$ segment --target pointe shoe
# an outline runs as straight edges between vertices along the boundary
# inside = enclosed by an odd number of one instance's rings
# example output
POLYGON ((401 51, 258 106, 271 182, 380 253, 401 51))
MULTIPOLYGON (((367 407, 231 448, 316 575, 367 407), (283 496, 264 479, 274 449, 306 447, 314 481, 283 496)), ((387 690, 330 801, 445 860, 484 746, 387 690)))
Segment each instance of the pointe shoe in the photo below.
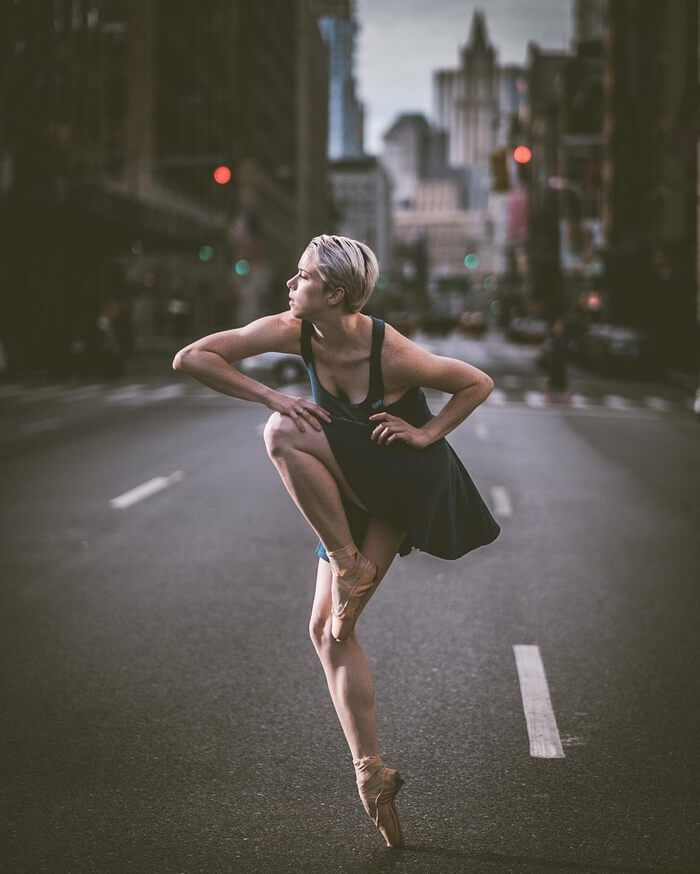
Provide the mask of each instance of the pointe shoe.
POLYGON ((331 617, 331 634, 336 641, 343 642, 350 636, 360 612, 378 584, 378 567, 358 551, 354 565, 338 574, 333 573, 331 587, 332 600, 331 617))
POLYGON ((379 754, 354 761, 357 777, 357 784, 360 798, 367 813, 384 838, 387 847, 398 848, 404 845, 403 835, 394 802, 396 796, 404 782, 398 772, 385 766, 379 754))

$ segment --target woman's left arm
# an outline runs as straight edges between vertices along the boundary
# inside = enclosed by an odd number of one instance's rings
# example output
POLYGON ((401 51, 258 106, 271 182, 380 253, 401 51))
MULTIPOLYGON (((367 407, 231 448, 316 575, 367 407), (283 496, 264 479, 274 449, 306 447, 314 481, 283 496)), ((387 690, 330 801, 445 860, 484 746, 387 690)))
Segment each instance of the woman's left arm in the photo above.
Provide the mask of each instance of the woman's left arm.
POLYGON ((406 386, 417 386, 436 389, 453 395, 441 411, 421 427, 415 427, 401 419, 385 412, 372 415, 369 420, 376 425, 370 437, 380 443, 404 442, 415 448, 424 448, 442 438, 468 417, 490 394, 494 385, 492 379, 484 372, 465 362, 432 354, 387 326, 386 350, 382 357, 382 366, 385 376, 385 382, 406 386))

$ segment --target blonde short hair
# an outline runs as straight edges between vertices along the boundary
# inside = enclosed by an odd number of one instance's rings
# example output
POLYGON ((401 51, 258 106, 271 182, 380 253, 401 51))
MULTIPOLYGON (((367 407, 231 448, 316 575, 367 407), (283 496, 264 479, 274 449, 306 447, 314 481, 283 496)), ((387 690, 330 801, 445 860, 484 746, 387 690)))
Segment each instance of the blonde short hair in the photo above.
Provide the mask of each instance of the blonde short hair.
POLYGON ((366 244, 347 237, 324 234, 313 238, 307 248, 313 250, 316 256, 318 270, 325 284, 325 290, 331 290, 340 286, 345 292, 345 307, 350 312, 359 312, 372 294, 379 272, 378 262, 374 253, 366 244))

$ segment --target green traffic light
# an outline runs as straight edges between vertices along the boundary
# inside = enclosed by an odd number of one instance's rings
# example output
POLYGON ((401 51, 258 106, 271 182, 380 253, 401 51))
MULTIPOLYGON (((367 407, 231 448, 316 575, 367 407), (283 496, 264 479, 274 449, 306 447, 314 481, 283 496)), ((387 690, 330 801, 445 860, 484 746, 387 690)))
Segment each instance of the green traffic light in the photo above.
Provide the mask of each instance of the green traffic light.
POLYGON ((246 259, 242 259, 237 261, 234 268, 236 273, 240 276, 246 276, 250 271, 250 264, 246 259))
POLYGON ((480 263, 478 255, 472 253, 468 253, 464 259, 465 266, 469 269, 477 269, 480 263))
POLYGON ((209 245, 202 245, 199 250, 199 259, 204 262, 208 262, 212 260, 214 252, 213 247, 209 245))

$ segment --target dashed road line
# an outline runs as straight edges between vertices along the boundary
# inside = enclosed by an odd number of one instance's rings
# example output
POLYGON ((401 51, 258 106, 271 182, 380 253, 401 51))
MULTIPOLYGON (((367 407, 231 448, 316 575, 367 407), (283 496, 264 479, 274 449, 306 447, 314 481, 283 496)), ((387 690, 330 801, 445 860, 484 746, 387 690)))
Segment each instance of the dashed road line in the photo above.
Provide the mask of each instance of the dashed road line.
POLYGON ((513 646, 530 746, 530 756, 540 758, 561 758, 565 757, 553 709, 543 664, 538 645, 515 645, 513 646))
POLYGON ((497 515, 503 517, 512 517, 512 506, 508 492, 504 486, 494 486, 490 488, 494 512, 497 515))
POLYGON ((110 500, 110 505, 116 509, 125 509, 183 479, 183 475, 182 471, 176 471, 167 477, 161 476, 151 479, 110 500))

